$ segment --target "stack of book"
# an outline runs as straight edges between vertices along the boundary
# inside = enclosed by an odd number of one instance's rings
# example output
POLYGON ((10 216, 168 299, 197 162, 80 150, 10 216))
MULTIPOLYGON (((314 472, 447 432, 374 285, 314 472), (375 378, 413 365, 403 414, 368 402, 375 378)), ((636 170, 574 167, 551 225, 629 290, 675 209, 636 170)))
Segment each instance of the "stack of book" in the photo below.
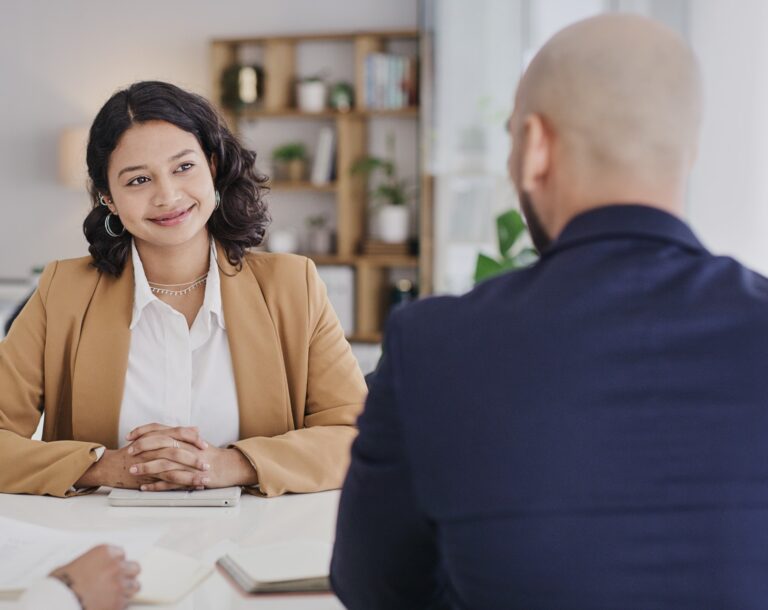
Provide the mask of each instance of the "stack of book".
POLYGON ((366 57, 364 72, 365 94, 364 106, 368 108, 375 109, 398 109, 417 106, 418 102, 418 64, 416 58, 384 53, 373 53, 366 57))

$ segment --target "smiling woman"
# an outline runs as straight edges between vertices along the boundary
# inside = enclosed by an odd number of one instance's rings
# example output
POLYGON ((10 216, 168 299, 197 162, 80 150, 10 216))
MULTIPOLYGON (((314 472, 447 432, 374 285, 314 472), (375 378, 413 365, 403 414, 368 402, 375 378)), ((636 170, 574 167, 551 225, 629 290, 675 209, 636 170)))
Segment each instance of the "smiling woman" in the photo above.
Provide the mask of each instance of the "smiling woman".
POLYGON ((349 448, 365 393, 365 383, 312 262, 300 256, 248 252, 261 243, 269 219, 264 199, 266 178, 254 171, 255 153, 242 147, 206 99, 166 83, 142 81, 114 94, 94 118, 87 153, 92 208, 83 224, 91 256, 49 264, 42 275, 39 287, 0 345, 0 463, 15 462, 15 469, 0 469, 0 492, 70 495, 103 485, 158 490, 244 485, 265 495, 339 488, 348 464, 349 448), (42 412, 46 413, 42 444, 30 440, 42 412))

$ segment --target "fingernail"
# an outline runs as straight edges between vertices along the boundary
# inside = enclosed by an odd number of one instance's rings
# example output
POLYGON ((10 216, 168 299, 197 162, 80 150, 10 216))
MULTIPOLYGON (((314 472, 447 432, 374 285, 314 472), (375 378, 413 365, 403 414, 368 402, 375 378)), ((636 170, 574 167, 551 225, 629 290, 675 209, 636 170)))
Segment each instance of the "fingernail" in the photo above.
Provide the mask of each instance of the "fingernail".
POLYGON ((147 487, 147 485, 141 485, 140 488, 141 491, 146 491, 147 487))
POLYGON ((124 552, 122 548, 118 546, 114 545, 108 545, 107 548, 109 554, 113 557, 120 557, 124 556, 124 552))
POLYGON ((135 466, 131 466, 129 470, 130 473, 135 474, 137 471, 137 467, 135 466))
POLYGON ((202 483, 205 485, 206 485, 210 482, 210 478, 206 477, 202 479, 202 483))
POLYGON ((207 442, 203 441, 202 444, 203 448, 206 449, 208 448, 208 446, 207 442))
POLYGON ((204 463, 203 466, 203 470, 208 471, 206 470, 210 470, 210 464, 206 463, 204 463))
POLYGON ((128 453, 131 454, 133 454, 134 450, 133 446, 128 448, 128 453))

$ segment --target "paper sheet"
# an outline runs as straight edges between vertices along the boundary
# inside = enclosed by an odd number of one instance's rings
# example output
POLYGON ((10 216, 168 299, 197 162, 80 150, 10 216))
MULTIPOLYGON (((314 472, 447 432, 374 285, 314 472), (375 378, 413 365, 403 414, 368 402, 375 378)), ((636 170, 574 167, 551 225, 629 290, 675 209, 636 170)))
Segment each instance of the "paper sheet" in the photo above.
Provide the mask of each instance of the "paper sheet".
POLYGON ((154 547, 140 560, 141 566, 141 573, 139 579, 141 587, 140 591, 130 602, 139 604, 170 604, 178 601, 212 573, 213 569, 212 565, 206 565, 185 555, 159 547, 154 547))
POLYGON ((109 530, 105 531, 91 530, 60 530, 0 517, 0 592, 11 592, 24 590, 31 584, 49 574, 53 569, 69 562, 94 546, 101 544, 110 544, 123 547, 129 560, 140 560, 160 537, 164 531, 156 529, 109 530))

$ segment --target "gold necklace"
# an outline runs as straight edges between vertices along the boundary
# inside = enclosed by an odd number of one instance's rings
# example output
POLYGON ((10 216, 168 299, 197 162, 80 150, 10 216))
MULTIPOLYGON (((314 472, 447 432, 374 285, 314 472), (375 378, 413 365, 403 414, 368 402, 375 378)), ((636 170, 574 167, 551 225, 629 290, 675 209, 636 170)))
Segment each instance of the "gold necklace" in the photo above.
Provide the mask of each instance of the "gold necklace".
POLYGON ((148 282, 151 292, 158 294, 162 294, 172 296, 184 296, 207 282, 207 278, 208 272, 190 283, 172 284, 163 284, 148 282), (170 288, 177 286, 184 286, 187 285, 187 287, 181 290, 173 290, 170 288))

